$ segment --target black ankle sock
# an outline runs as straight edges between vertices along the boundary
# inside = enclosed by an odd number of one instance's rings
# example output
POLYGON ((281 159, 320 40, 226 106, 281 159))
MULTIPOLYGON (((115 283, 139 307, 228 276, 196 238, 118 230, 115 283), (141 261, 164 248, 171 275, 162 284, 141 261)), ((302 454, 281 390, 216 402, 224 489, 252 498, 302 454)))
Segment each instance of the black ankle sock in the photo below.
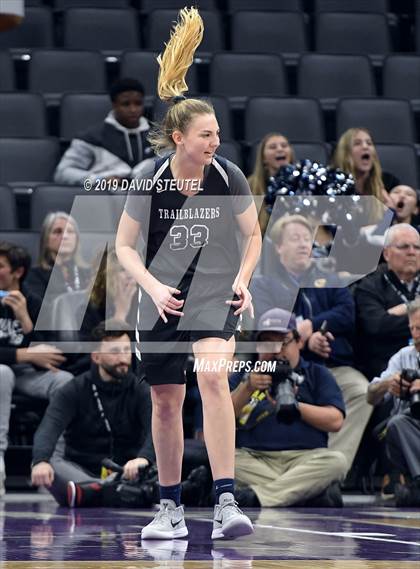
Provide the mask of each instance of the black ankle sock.
POLYGON ((176 507, 180 506, 181 502, 181 484, 175 484, 177 485, 165 486, 159 485, 160 496, 160 500, 166 500, 170 499, 175 503, 176 507))
POLYGON ((216 503, 219 503, 219 499, 222 494, 226 493, 230 493, 234 496, 234 479, 229 478, 225 478, 223 479, 219 479, 214 481, 214 491, 216 495, 216 503))

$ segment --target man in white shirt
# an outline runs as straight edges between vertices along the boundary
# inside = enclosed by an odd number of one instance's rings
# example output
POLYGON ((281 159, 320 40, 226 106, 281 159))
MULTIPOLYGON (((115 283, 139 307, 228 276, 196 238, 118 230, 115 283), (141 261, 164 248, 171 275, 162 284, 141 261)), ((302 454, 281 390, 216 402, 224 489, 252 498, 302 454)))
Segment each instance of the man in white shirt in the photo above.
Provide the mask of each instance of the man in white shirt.
POLYGON ((388 422, 385 441, 387 453, 390 459, 400 471, 408 475, 410 482, 407 486, 397 484, 395 490, 396 506, 420 506, 420 296, 407 306, 410 332, 414 343, 399 350, 389 361, 386 370, 378 377, 374 378, 368 389, 368 402, 374 406, 391 397, 394 397, 394 405, 390 421, 388 422))

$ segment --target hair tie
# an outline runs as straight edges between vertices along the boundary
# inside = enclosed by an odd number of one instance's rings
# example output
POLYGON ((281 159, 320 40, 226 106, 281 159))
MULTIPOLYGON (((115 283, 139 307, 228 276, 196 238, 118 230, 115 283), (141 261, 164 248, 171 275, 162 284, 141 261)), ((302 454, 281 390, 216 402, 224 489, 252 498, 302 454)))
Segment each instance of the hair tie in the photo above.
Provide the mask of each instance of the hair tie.
POLYGON ((172 98, 172 100, 173 105, 174 105, 184 100, 186 100, 186 98, 188 98, 183 95, 179 95, 172 98))

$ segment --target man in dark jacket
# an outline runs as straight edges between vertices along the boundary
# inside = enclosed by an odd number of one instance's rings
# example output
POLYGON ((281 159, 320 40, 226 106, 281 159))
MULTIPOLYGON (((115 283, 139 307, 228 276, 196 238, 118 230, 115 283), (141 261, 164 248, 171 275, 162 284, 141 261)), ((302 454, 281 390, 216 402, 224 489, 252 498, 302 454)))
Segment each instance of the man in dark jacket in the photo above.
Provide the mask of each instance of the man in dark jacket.
POLYGON ((110 93, 112 104, 112 110, 105 119, 103 123, 88 129, 73 140, 57 167, 54 178, 57 183, 68 184, 81 184, 88 178, 93 185, 97 179, 106 179, 111 182, 116 181, 116 187, 122 178, 131 178, 132 169, 143 160, 152 156, 153 152, 147 140, 147 135, 150 128, 147 119, 143 116, 144 108, 144 87, 136 80, 127 78, 118 80, 111 88, 110 93))
POLYGON ((39 344, 35 347, 28 347, 32 341, 42 341, 41 334, 33 332, 42 301, 36 296, 31 294, 25 289, 24 282, 30 263, 30 257, 26 250, 11 243, 1 242, 0 247, 0 497, 4 492, 5 475, 4 454, 7 448, 10 413, 12 404, 12 394, 15 389, 31 397, 49 399, 57 388, 72 379, 73 375, 57 368, 66 360, 61 351, 51 345, 39 344))
POLYGON ((350 469, 367 423, 372 411, 366 400, 368 382, 364 376, 353 367, 352 337, 354 332, 354 303, 351 295, 347 288, 342 288, 338 278, 317 268, 312 259, 313 229, 309 223, 303 216, 293 215, 279 219, 272 228, 271 236, 279 258, 275 274, 253 279, 252 290, 257 318, 271 308, 278 307, 295 312, 297 319, 297 329, 305 345, 302 355, 307 360, 325 365, 330 369, 342 391, 347 413, 342 429, 330 437, 329 448, 340 451, 345 455, 350 469), (323 330, 324 323, 328 331, 323 330))
POLYGON ((404 222, 393 226, 387 231, 383 255, 387 264, 379 266, 377 270, 360 281, 355 290, 355 297, 357 317, 357 362, 359 367, 370 380, 380 375, 386 369, 389 359, 397 352, 408 344, 410 337, 407 312, 407 304, 420 294, 420 237, 416 229, 404 222))
POLYGON ((100 503, 102 459, 109 458, 124 467, 124 479, 135 480, 140 470, 146 467, 155 459, 151 435, 151 406, 150 391, 146 383, 137 379, 130 371, 131 357, 131 345, 126 323, 116 320, 109 320, 98 325, 93 334, 99 345, 92 355, 92 370, 77 377, 69 384, 60 389, 50 404, 34 438, 32 475, 32 481, 35 486, 45 485, 61 505, 78 506, 88 505, 91 496, 85 492, 97 488, 98 496, 94 503, 100 503), (63 432, 65 441, 64 457, 54 452, 58 439, 63 432), (85 486, 84 482, 97 484, 85 486))

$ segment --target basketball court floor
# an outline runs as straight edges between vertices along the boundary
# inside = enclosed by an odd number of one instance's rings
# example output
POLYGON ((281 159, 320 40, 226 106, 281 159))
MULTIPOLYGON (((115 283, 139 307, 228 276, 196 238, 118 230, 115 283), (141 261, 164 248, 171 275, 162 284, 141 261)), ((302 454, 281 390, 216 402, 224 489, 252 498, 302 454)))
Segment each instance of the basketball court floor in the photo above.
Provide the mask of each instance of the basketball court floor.
POLYGON ((407 569, 420 568, 420 509, 397 509, 370 505, 347 507, 340 509, 265 509, 248 511, 255 525, 255 534, 232 541, 214 541, 210 539, 212 511, 208 509, 187 510, 188 539, 169 541, 142 541, 139 536, 141 529, 155 513, 149 510, 93 509, 70 510, 59 508, 47 495, 8 495, 0 504, 0 569, 138 569, 142 568, 245 569, 295 568, 300 569, 374 569, 378 568, 407 569))

